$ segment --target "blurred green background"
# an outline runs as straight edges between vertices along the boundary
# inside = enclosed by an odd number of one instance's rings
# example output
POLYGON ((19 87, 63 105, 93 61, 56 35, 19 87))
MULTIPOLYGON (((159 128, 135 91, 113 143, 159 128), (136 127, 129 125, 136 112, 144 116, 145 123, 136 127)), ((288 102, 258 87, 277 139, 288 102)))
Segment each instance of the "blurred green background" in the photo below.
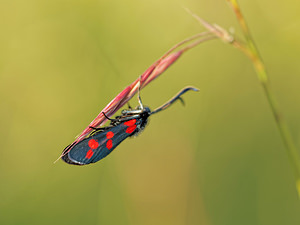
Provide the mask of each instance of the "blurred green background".
MULTIPOLYGON (((176 104, 165 112, 153 116, 147 129, 137 138, 124 141, 109 157, 93 165, 81 167, 67 165, 61 161, 53 164, 64 148, 85 128, 113 97, 134 80, 175 43, 204 30, 183 8, 188 8, 207 20, 228 28, 235 28, 237 36, 241 36, 235 16, 224 0, 203 1, 189 0, 115 1, 93 0, 0 0, 0 125, 0 180, 0 224, 98 224, 139 225, 166 224, 179 225, 194 224, 217 225, 292 225, 300 224, 300 205, 295 188, 294 177, 281 139, 267 102, 250 62, 241 52, 219 41, 210 41, 188 52, 159 78, 144 89, 141 94, 144 103, 153 109, 162 104, 186 85, 193 85, 201 89, 200 93, 189 93, 184 96, 186 107, 176 104)), ((285 116, 296 145, 300 150, 300 106, 299 102, 300 66, 298 61, 300 50, 300 2, 288 0, 283 3, 269 0, 239 1, 269 72, 273 90, 285 116)), ((136 106, 137 100, 133 98, 130 105, 136 106)))

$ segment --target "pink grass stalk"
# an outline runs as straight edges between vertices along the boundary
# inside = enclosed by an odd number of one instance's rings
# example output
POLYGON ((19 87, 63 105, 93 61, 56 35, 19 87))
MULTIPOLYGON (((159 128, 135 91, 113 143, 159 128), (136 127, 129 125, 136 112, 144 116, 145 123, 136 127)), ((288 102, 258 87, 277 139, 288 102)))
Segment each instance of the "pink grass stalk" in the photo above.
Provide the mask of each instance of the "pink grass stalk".
MULTIPOLYGON (((212 39, 216 37, 210 33, 212 32, 204 32, 195 35, 177 44, 168 51, 159 59, 154 63, 140 76, 132 83, 128 86, 115 97, 97 116, 83 131, 70 146, 69 150, 77 143, 84 139, 94 130, 90 127, 99 127, 104 124, 107 120, 103 113, 105 113, 106 116, 111 117, 133 97, 137 92, 140 85, 140 89, 143 88, 160 75, 170 66, 179 59, 182 54, 188 50, 204 42, 212 39), (189 42, 191 42, 190 44, 178 50, 176 50, 189 42)), ((67 151, 63 154, 65 154, 69 151, 67 151)))

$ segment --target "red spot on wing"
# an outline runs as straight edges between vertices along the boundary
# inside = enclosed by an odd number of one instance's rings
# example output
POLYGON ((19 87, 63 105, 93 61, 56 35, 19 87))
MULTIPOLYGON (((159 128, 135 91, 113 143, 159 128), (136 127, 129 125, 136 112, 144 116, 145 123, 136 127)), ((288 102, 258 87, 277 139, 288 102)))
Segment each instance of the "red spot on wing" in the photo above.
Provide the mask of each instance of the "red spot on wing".
POLYGON ((136 119, 134 119, 124 122, 124 125, 129 126, 129 127, 135 125, 136 121, 136 119))
POLYGON ((113 146, 112 140, 110 139, 109 139, 106 144, 106 147, 110 150, 113 146))
POLYGON ((135 124, 131 126, 130 126, 126 129, 126 133, 132 134, 131 133, 136 129, 136 125, 135 124))
POLYGON ((114 135, 115 134, 111 131, 109 131, 109 133, 108 131, 106 135, 107 139, 111 139, 114 135))
POLYGON ((92 140, 89 140, 88 144, 91 149, 95 149, 98 148, 99 144, 95 139, 90 139, 92 140))
POLYGON ((91 149, 87 152, 86 157, 86 158, 90 159, 94 153, 91 149))

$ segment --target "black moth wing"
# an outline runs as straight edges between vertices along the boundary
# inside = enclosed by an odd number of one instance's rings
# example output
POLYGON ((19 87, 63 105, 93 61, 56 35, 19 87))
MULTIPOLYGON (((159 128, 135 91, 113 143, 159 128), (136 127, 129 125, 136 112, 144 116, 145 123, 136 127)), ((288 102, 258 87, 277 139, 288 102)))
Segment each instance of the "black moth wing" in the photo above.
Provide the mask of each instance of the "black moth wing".
POLYGON ((177 94, 167 102, 153 111, 152 111, 147 107, 142 105, 141 101, 140 96, 138 96, 139 102, 139 106, 133 110, 130 108, 127 110, 123 110, 121 115, 113 119, 108 118, 104 112, 102 113, 107 119, 111 121, 110 125, 106 127, 99 129, 95 129, 95 131, 91 133, 89 137, 79 142, 75 142, 65 148, 63 152, 61 157, 63 161, 70 164, 79 165, 83 165, 87 164, 94 163, 105 157, 109 154, 125 139, 133 135, 136 135, 144 129, 148 121, 148 117, 161 111, 164 110, 173 104, 175 101, 180 100, 184 103, 181 97, 186 92, 191 90, 196 91, 200 91, 196 88, 192 87, 186 87, 177 94))
POLYGON ((83 165, 97 162, 98 161, 105 157, 113 151, 122 141, 138 132, 140 129, 142 124, 144 123, 143 118, 138 118, 136 119, 132 119, 121 123, 117 125, 107 129, 103 131, 97 131, 91 136, 81 141, 71 148, 71 150, 64 156, 62 158, 64 161, 70 164, 83 165))

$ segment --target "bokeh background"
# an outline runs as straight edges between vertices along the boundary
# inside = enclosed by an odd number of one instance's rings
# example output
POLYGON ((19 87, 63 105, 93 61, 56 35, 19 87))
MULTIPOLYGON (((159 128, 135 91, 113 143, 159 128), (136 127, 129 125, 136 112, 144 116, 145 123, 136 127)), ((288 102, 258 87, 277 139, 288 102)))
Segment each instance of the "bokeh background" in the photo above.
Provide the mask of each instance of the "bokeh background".
MULTIPOLYGON (((114 1, 96 0, 0 0, 0 7, 0 170, 0 224, 74 224, 163 225, 167 224, 178 225, 194 224, 213 225, 265 225, 300 224, 300 205, 295 188, 294 177, 281 139, 267 102, 250 62, 241 52, 219 41, 211 41, 201 45, 187 53, 161 76, 142 91, 143 102, 153 109, 162 104, 186 85, 194 85, 202 90, 198 93, 189 93, 184 96, 186 103, 185 107, 177 103, 169 109, 152 117, 149 125, 139 137, 125 141, 108 157, 94 165, 79 167, 67 165, 61 161, 53 164, 64 148, 85 128, 113 97, 134 80, 175 43, 204 30, 183 8, 188 8, 207 20, 235 30, 237 36, 241 36, 235 16, 224 0, 207 1, 203 0, 151 0, 114 1)), ((239 1, 270 75, 273 90, 286 119, 296 145, 300 150, 300 106, 299 102, 300 66, 299 62, 300 44, 300 2, 289 0, 284 2, 268 0, 239 1)), ((130 104, 134 106, 138 103, 134 97, 130 104)))

